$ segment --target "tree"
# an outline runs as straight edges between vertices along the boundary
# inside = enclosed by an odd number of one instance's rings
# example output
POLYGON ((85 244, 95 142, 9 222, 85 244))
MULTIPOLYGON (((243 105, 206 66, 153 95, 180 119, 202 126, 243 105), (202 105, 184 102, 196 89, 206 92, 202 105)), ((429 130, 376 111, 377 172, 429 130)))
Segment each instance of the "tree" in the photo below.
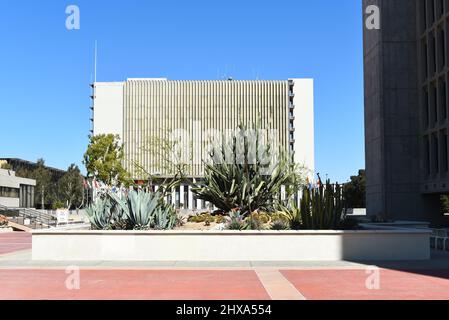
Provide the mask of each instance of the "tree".
POLYGON ((80 172, 79 168, 75 164, 71 164, 67 171, 61 178, 58 182, 59 200, 66 204, 69 209, 74 205, 79 206, 83 199, 83 179, 80 172))
POLYGON ((36 207, 39 203, 42 210, 44 209, 46 203, 51 203, 53 199, 52 188, 52 177, 50 171, 45 167, 45 163, 44 159, 38 159, 36 168, 31 172, 30 177, 36 180, 36 194, 35 201, 36 207))
POLYGON ((25 167, 19 167, 16 171, 16 175, 17 177, 28 178, 32 179, 33 177, 32 170, 30 170, 25 167))
POLYGON ((440 198, 440 203, 441 213, 444 215, 449 213, 449 196, 447 195, 441 195, 440 198))
POLYGON ((12 166, 6 162, 2 163, 1 162, 0 169, 8 170, 12 170, 12 166))
POLYGON ((154 159, 158 159, 158 162, 154 161, 148 168, 137 161, 133 162, 138 175, 148 179, 148 186, 153 189, 153 182, 157 181, 159 185, 158 191, 164 196, 171 193, 173 189, 178 187, 183 183, 188 183, 187 173, 190 169, 189 163, 192 159, 191 151, 187 156, 184 148, 186 147, 180 139, 170 138, 164 138, 170 135, 168 129, 163 129, 165 134, 153 135, 148 136, 141 151, 152 155, 154 159), (164 177, 159 176, 162 172, 164 177))
POLYGON ((84 160, 83 162, 86 167, 87 171, 89 177, 93 177, 108 185, 121 184, 129 185, 130 181, 129 175, 122 165, 122 161, 124 156, 123 149, 120 143, 118 135, 108 134, 109 135, 102 134, 90 138, 90 142, 87 150, 84 156, 84 160))
POLYGON ((351 181, 345 184, 343 190, 344 196, 346 203, 346 208, 366 208, 366 179, 365 170, 359 170, 358 176, 351 176, 351 181))

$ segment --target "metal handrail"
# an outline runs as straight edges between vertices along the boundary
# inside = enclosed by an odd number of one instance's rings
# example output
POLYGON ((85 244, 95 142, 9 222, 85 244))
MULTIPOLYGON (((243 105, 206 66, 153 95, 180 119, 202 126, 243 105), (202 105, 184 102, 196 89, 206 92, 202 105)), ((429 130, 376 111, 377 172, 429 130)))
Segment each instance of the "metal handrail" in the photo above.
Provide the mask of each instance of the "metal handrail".
POLYGON ((25 219, 29 219, 31 225, 34 225, 34 228, 49 228, 57 225, 57 219, 53 216, 49 214, 41 212, 37 210, 26 208, 9 208, 0 204, 0 211, 4 211, 9 210, 18 212, 18 215, 14 219, 20 224, 24 224, 25 219), (19 218, 22 218, 23 223, 19 223, 19 218))

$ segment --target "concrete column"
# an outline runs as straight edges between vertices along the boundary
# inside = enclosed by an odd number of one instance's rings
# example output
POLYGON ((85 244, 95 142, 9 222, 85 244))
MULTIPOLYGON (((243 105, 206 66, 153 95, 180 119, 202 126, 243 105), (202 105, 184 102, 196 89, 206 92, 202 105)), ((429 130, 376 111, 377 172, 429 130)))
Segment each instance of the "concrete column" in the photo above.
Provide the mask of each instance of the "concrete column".
POLYGON ((196 204, 194 204, 194 198, 192 190, 191 191, 192 186, 188 186, 188 191, 189 205, 189 209, 192 210, 196 209, 196 204))
POLYGON ((185 186, 183 185, 180 186, 180 191, 179 198, 180 208, 185 209, 185 186), (182 207, 181 205, 182 203, 182 207))
POLYGON ((174 206, 176 207, 176 189, 174 188, 172 188, 172 193, 171 191, 172 197, 171 201, 174 206))
POLYGON ((34 207, 34 202, 35 192, 34 194, 35 190, 35 188, 33 185, 31 188, 31 200, 30 200, 31 202, 30 207, 34 207))
POLYGON ((171 204, 170 197, 170 195, 167 189, 166 191, 165 201, 167 204, 171 204))

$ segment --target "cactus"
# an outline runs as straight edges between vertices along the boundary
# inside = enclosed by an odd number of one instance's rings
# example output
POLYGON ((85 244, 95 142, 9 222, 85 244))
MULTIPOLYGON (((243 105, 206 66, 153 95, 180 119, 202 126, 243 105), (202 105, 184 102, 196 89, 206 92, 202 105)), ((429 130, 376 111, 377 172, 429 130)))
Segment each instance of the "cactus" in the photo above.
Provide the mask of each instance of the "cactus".
POLYGON ((327 180, 325 188, 321 183, 319 188, 310 190, 309 188, 304 188, 300 206, 301 222, 302 228, 316 230, 338 229, 342 221, 344 204, 341 188, 337 182, 335 189, 331 184, 329 180, 327 180))

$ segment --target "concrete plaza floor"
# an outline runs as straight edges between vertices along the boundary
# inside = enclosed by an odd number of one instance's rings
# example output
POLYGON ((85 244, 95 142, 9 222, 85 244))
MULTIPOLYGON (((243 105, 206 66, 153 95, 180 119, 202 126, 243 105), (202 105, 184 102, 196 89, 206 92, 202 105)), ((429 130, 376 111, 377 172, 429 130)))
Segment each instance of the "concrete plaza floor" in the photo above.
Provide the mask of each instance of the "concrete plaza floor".
POLYGON ((368 262, 332 261, 328 262, 215 262, 114 262, 110 261, 82 262, 60 262, 32 261, 31 256, 31 236, 27 233, 5 233, 0 235, 0 300, 11 299, 94 299, 107 300, 111 299, 214 300, 220 299, 233 300, 366 300, 374 300, 449 299, 449 254, 435 251, 431 261, 381 262, 372 263, 368 262))

